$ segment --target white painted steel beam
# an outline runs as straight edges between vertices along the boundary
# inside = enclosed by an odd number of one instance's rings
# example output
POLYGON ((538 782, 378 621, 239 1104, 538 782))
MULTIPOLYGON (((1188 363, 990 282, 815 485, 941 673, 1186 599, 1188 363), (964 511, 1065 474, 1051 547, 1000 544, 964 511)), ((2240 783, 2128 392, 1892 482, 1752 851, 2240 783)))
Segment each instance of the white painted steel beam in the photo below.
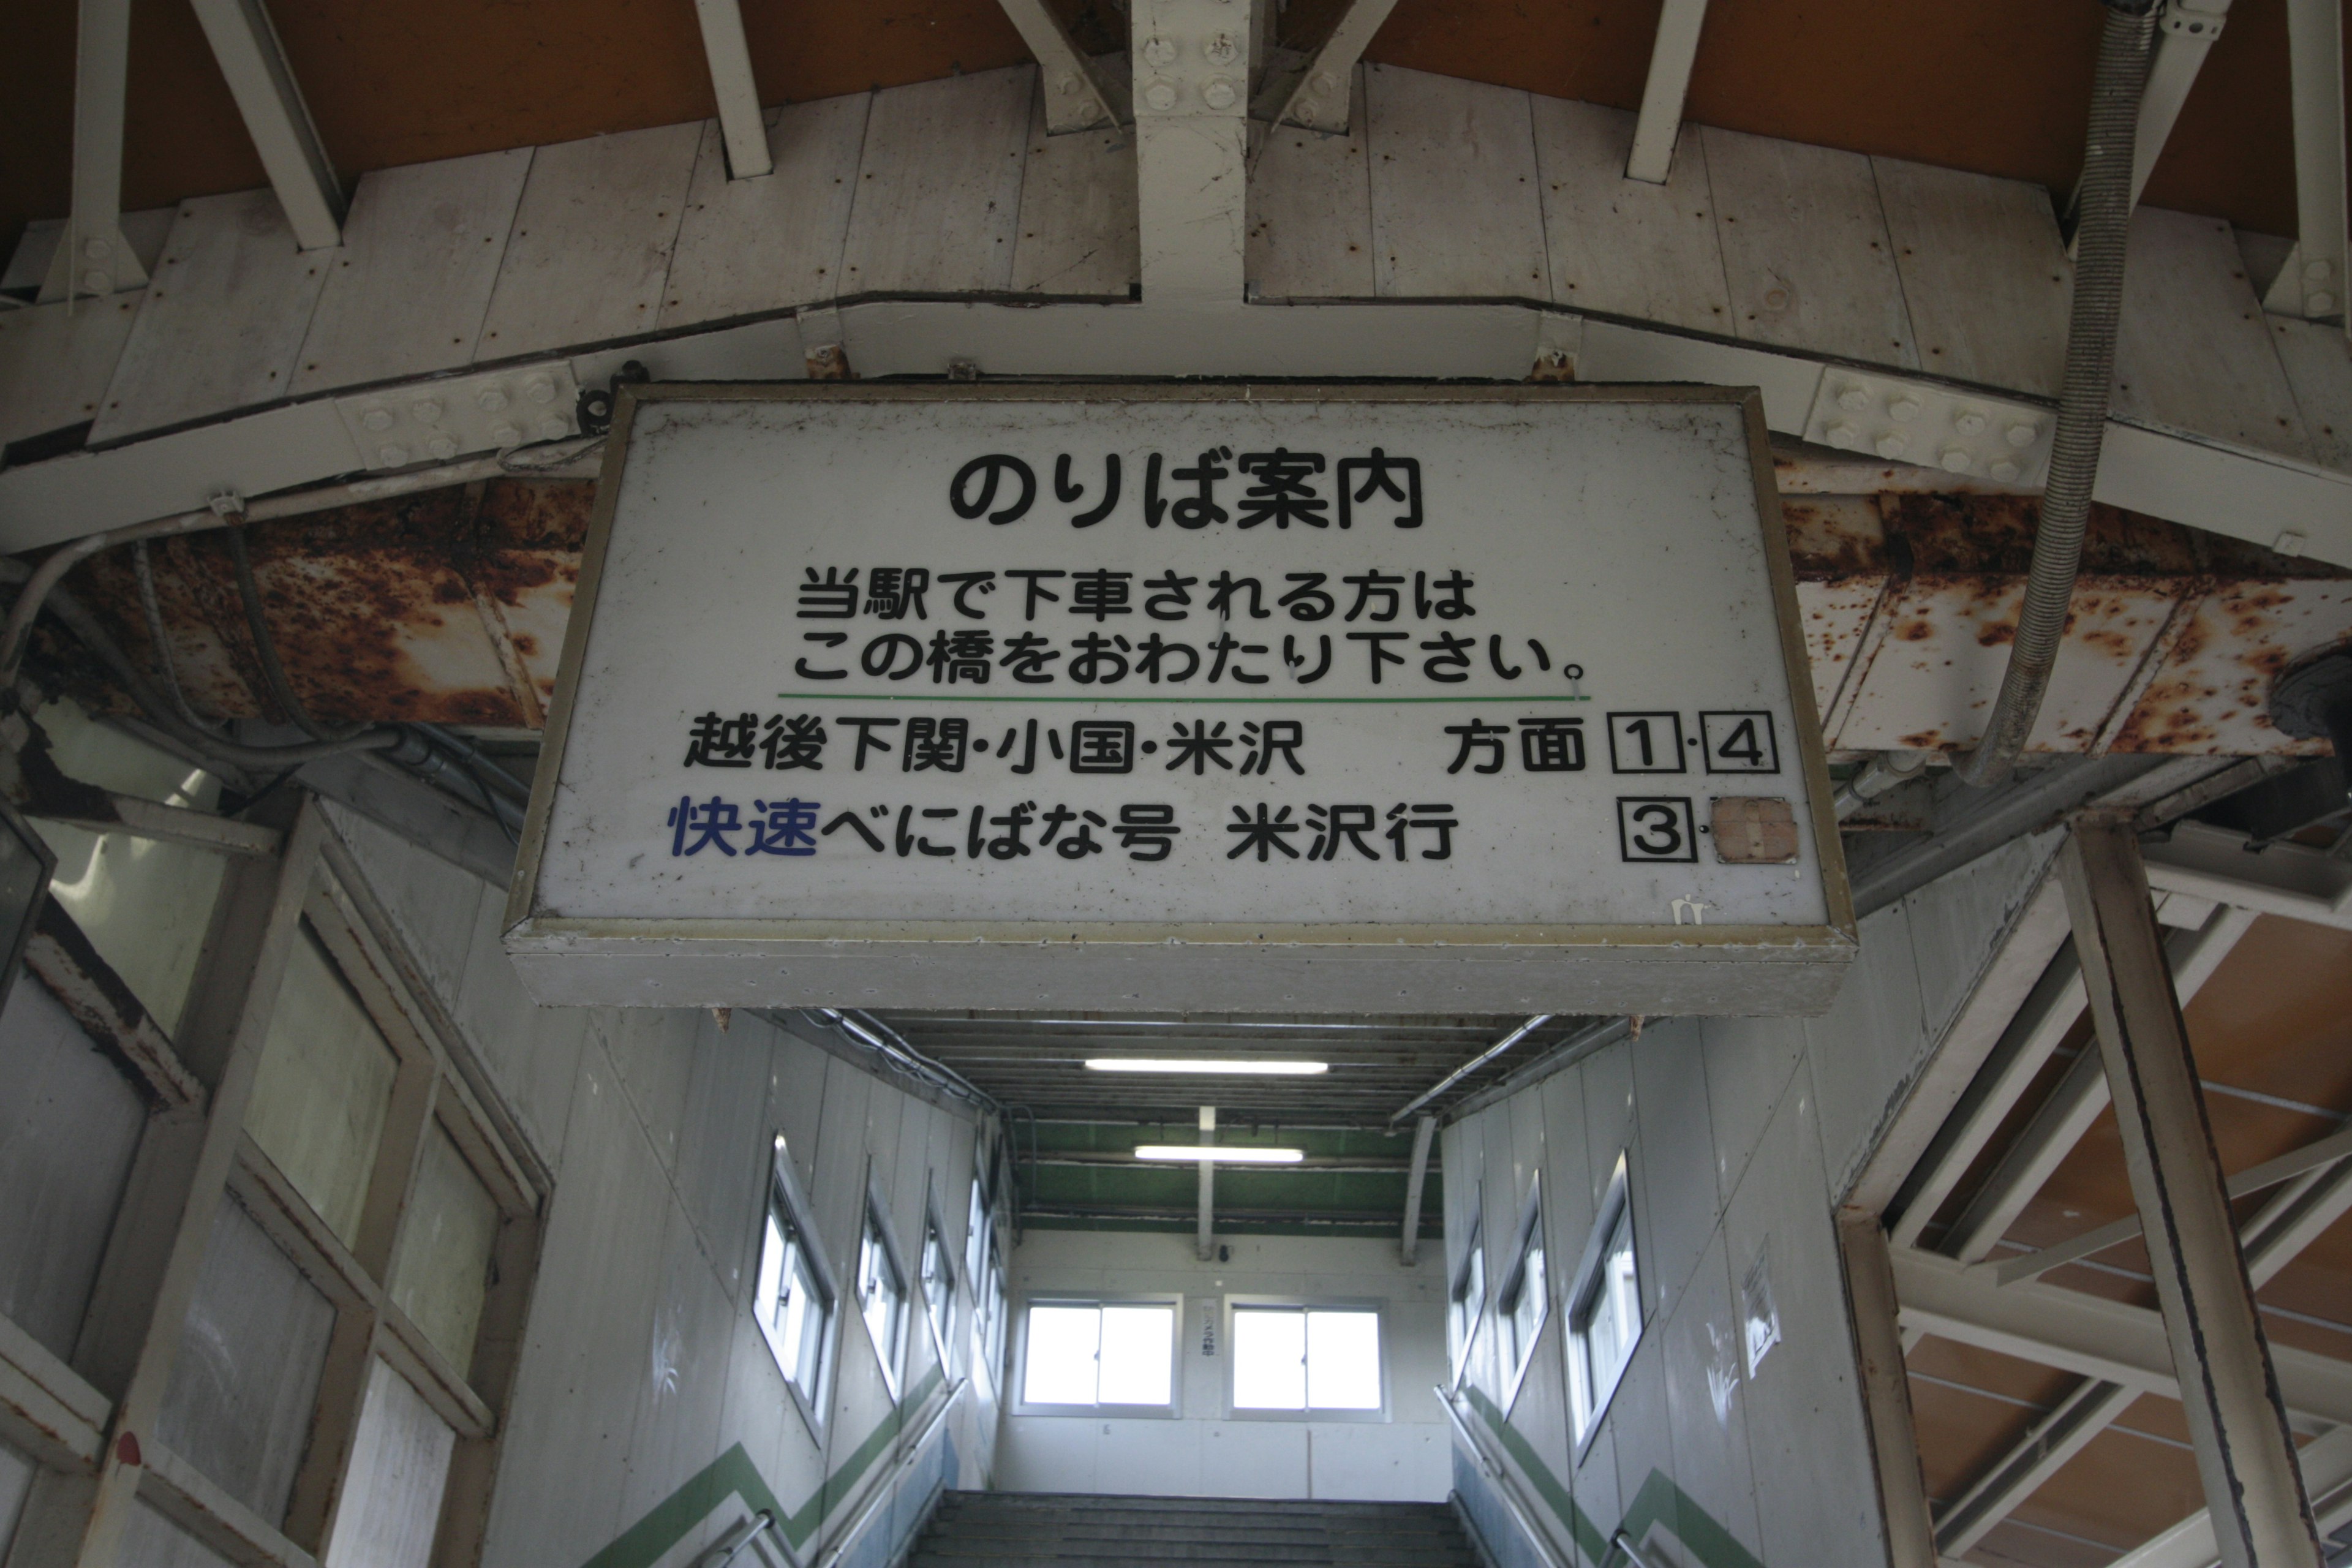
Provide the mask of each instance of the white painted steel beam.
POLYGON ((2352 313, 2347 312, 2347 226, 2343 16, 2340 0, 2287 0, 2298 226, 2297 243, 2263 303, 2269 311, 2315 320, 2341 318, 2352 326, 2352 313))
POLYGON ((2168 841, 2148 846, 2144 852, 2148 880, 2152 888, 2231 903, 2255 911, 2352 930, 2352 865, 2324 851, 2291 843, 2273 843, 2257 853, 2248 852, 2246 835, 2196 823, 2175 824, 2168 841))
MULTIPOLYGON (((2331 1533, 2352 1522, 2352 1427, 2339 1427, 2316 1438, 2298 1450, 2297 1462, 2321 1530, 2331 1533)), ((2114 1561, 2109 1568, 2215 1568, 2221 1560, 2209 1511, 2200 1510, 2114 1561)))
POLYGON ((1937 1519, 1935 1542, 1937 1552, 1955 1559, 1969 1551, 2143 1395, 2137 1388, 2094 1379, 2084 1381, 2034 1424, 2014 1447, 1990 1466, 1937 1519))
MULTIPOLYGON (((1989 1270, 1912 1249, 1898 1249, 1892 1255, 1904 1328, 2177 1399, 2181 1396, 2163 1320, 2158 1311, 2039 1282, 2000 1286, 1989 1270)), ((2287 1409, 2299 1422, 2332 1426, 2352 1422, 2352 1363, 2275 1344, 2271 1352, 2287 1409)))
MULTIPOLYGON (((1352 0, 1326 40, 1295 73, 1269 73, 1251 110, 1256 118, 1337 135, 1346 134, 1350 124, 1353 73, 1371 40, 1393 9, 1397 0, 1352 0)), ((1264 6, 1274 0, 1259 0, 1264 6)))
POLYGON ((131 0, 80 0, 78 21, 70 215, 52 257, 39 297, 44 301, 84 296, 100 296, 144 285, 148 276, 121 229, 121 192, 131 0))
MULTIPOLYGON (((2136 131, 2131 200, 2137 206, 2156 163, 2161 156, 2213 41, 2219 37, 2225 24, 2231 0, 2169 0, 2164 9, 2141 99, 2136 131)), ((2079 204, 2079 188, 2069 200, 2070 214, 2079 204)))
POLYGON ((1043 95, 1048 134, 1062 134, 1123 123, 1129 118, 1128 88, 1081 51, 1056 12, 1045 0, 1000 0, 1000 5, 1041 67, 1040 90, 1043 95))
MULTIPOLYGON (((1188 311, 1239 310, 1244 299, 1244 200, 1251 33, 1249 0, 1134 0, 1131 57, 1138 169, 1138 221, 1142 297, 1149 306, 1188 311)), ((995 371, 996 360, 976 360, 995 371)))
POLYGON ((2317 1557, 2315 1529, 2293 1458, 2294 1443, 2218 1163, 2190 1047, 2153 911, 2135 829, 2120 820, 2077 822, 2061 858, 2074 933, 2174 1365, 2180 1370, 2180 1399, 2222 1560, 2231 1568, 2257 1568, 2317 1557))
POLYGON ((347 203, 287 60, 263 0, 193 0, 196 14, 300 249, 338 246, 347 203))
MULTIPOLYGON (((2086 1050, 2069 1065, 2067 1072, 1968 1205, 1940 1250, 1972 1263, 1987 1257, 2111 1101, 2099 1054, 2086 1050)), ((2200 931, 2178 932, 2166 944, 2172 982, 2179 1005, 2189 1003, 2255 921, 2253 911, 2224 907, 2200 931)), ((2074 988, 2079 1016, 2081 991, 2078 969, 2074 988)))
POLYGON ((1886 1236, 1875 1210, 1848 1205, 1836 1213, 1837 1232, 1883 1517, 1886 1526, 1889 1568, 1938 1568, 1898 1322, 1898 1303, 1886 1236))
POLYGON ((766 176, 774 169, 750 56, 739 0, 695 0, 697 16, 713 87, 730 179, 766 176))
POLYGON ((1416 1263, 1425 1180, 1436 1124, 1434 1116, 1423 1114, 1416 1121, 1402 1228, 1401 1260, 1408 1268, 1416 1263))
MULTIPOLYGON (((1198 1161, 1198 1197, 1196 1256, 1201 1262, 1212 1261, 1214 1252, 1213 1231, 1213 1198, 1216 1161, 1203 1157, 1198 1161)), ((1199 1109, 1199 1142, 1203 1145, 1214 1144, 1217 1121, 1215 1107, 1203 1106, 1199 1109)))
POLYGON ((1625 174, 1628 178, 1661 184, 1666 182, 1672 165, 1688 87, 1702 31, 1708 0, 1664 0, 1625 174))

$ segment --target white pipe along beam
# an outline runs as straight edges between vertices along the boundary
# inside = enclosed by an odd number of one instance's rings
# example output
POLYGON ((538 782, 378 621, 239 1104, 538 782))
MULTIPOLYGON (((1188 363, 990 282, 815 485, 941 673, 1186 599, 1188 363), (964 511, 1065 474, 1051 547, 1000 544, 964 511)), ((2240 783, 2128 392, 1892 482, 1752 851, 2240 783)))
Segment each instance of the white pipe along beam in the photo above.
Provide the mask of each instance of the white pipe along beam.
POLYGON ((695 0, 697 16, 710 75, 730 179, 755 178, 772 173, 773 164, 748 47, 739 0, 695 0))
POLYGON ((120 209, 131 0, 81 0, 79 9, 69 216, 55 250, 38 299, 44 302, 82 296, 103 296, 146 284, 146 271, 120 229, 120 209))
POLYGON ((1652 184, 1664 184, 1669 175, 1708 0, 1664 0, 1656 32, 1625 176, 1652 184))
MULTIPOLYGON (((1964 1210, 1941 1250, 1968 1263, 1987 1257, 2111 1101, 2105 1074, 2098 1052, 2087 1050, 2077 1058, 1964 1210)), ((2189 1002, 2254 922, 2254 912, 2229 906, 2216 911, 2202 931, 2178 932, 2166 945, 2174 994, 2182 1005, 2189 1002)))
POLYGON ((2347 220, 2342 0, 2287 0, 2298 241, 2264 301, 2268 311, 2314 320, 2342 318, 2352 327, 2352 312, 2347 312, 2347 220))
POLYGON ((1102 70, 1080 50, 1058 13, 1044 0, 999 0, 1003 10, 1020 34, 1041 68, 1041 84, 1049 136, 1122 124, 1129 118, 1129 93, 1118 80, 1102 70))
POLYGON ((1296 125, 1329 134, 1345 135, 1350 124, 1353 70, 1395 5, 1397 0, 1352 0, 1323 43, 1295 74, 1270 73, 1251 110, 1257 119, 1296 125))
POLYGON ((262 0, 193 0, 194 8, 300 249, 338 246, 346 205, 341 187, 262 0))
POLYGON ((2078 821, 2061 859, 2076 946, 2129 1172, 2188 1426, 2222 1562, 2230 1568, 2252 1568, 2319 1559, 2315 1525, 2294 1459, 2294 1442, 2230 1209, 2189 1042, 2158 934, 2135 830, 2125 821, 2078 821))

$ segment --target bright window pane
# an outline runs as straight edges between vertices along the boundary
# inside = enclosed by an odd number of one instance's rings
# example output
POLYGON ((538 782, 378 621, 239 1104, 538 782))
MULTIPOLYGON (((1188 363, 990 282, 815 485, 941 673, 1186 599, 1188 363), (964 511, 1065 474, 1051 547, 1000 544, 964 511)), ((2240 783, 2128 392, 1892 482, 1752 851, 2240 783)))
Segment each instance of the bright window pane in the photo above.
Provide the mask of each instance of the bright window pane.
POLYGON ((1615 1219, 1603 1255, 1585 1331, 1591 1379, 1596 1390, 1609 1386, 1630 1354, 1640 1317, 1634 1260, 1629 1214, 1621 1209, 1615 1219))
POLYGON ((1305 1409, 1307 1400, 1307 1314, 1297 1310, 1236 1310, 1234 1316, 1234 1406, 1238 1409, 1305 1409))
POLYGON ((301 1195, 346 1245, 354 1243, 397 1064, 392 1050, 306 925, 291 948, 285 978, 266 1037, 259 1072, 247 1116, 247 1129, 301 1195))
POLYGON ((1030 1309, 1023 1399, 1025 1403, 1049 1405, 1091 1405, 1096 1403, 1097 1388, 1097 1363, 1102 1316, 1097 1307, 1035 1306, 1030 1309))
POLYGON ((1528 1250, 1509 1313, 1515 1360, 1523 1363, 1532 1350, 1548 1298, 1545 1254, 1538 1242, 1528 1250))
POLYGON ((446 1131, 436 1123, 430 1128, 404 1225, 395 1268, 394 1301, 461 1373, 468 1373, 499 1217, 496 1204, 446 1131))
POLYGON ((780 1304, 779 1339, 786 1347, 792 1364, 791 1377, 804 1397, 814 1403, 817 1397, 822 1364, 824 1314, 816 1281, 804 1253, 794 1247, 787 1273, 789 1292, 780 1304))
POLYGON ((869 1218, 861 1250, 859 1287, 861 1310, 880 1357, 894 1377, 898 1374, 898 1334, 905 1304, 905 1289, 874 1222, 869 1218))
POLYGON ((1311 1310, 1306 1314, 1307 1401, 1314 1409, 1377 1410, 1381 1404, 1381 1370, 1378 1313, 1368 1311, 1311 1310))
POLYGON ((430 1559, 456 1435, 405 1380, 379 1360, 371 1365, 365 1400, 353 1438, 349 1470, 331 1539, 322 1557, 324 1568, 425 1568, 430 1559))
POLYGON ((1100 1375, 1100 1404, 1165 1405, 1171 1404, 1175 1313, 1168 1307, 1105 1306, 1101 1310, 1100 1375))
POLYGON ((222 856, 205 849, 121 832, 98 834, 36 817, 32 824, 58 858, 49 890, 106 962, 168 1034, 178 1029, 226 869, 222 856))

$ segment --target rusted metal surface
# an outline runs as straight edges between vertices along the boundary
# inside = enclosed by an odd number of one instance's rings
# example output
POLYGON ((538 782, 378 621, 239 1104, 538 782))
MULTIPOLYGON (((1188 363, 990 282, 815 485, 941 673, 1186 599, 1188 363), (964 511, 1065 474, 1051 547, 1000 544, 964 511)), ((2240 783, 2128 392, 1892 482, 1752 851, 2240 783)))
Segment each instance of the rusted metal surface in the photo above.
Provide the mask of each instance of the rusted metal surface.
MULTIPOLYGON (((533 729, 541 723, 576 577, 592 485, 502 479, 249 526, 247 534, 268 630, 296 697, 319 720, 415 720, 471 726, 533 729)), ((207 716, 289 718, 274 710, 238 594, 232 559, 218 534, 178 539, 152 552, 156 593, 173 663, 191 704, 207 716)), ((128 652, 155 667, 131 554, 118 550, 79 567, 68 584, 109 620, 128 652)))
MULTIPOLYGON (((551 694, 595 487, 590 482, 512 480, 436 491, 250 527, 249 542, 271 629, 297 696, 320 720, 421 720, 468 726, 538 729, 551 694)), ((2033 749, 2071 752, 2316 753, 2323 745, 2280 735, 2264 714, 2270 683, 2291 662, 2352 639, 2352 574, 2131 513, 2095 507, 2073 618, 2033 749)), ((2007 659, 2039 511, 2032 496, 1929 494, 1890 489, 1874 495, 1791 495, 1784 504, 1817 702, 1832 748, 1948 750, 1973 745, 2007 659)), ((154 551, 156 585, 173 660, 193 704, 209 716, 273 718, 226 551, 216 537, 190 537, 154 551)), ((153 661, 130 555, 118 551, 81 567, 68 583, 107 618, 133 657, 153 661)))
POLYGON ((161 1108, 202 1107, 205 1089, 184 1066, 161 1027, 100 956, 68 915, 53 901, 45 901, 25 954, 26 967, 154 1105, 161 1108))

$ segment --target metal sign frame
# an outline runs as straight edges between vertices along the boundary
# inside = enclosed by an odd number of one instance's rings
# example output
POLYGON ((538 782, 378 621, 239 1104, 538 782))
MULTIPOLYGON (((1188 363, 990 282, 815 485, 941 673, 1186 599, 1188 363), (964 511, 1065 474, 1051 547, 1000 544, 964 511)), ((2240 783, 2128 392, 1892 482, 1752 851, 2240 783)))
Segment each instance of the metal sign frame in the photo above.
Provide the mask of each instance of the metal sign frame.
POLYGON ((1198 1011, 1205 995, 1234 1010, 1360 1010, 1371 970, 1435 963, 1424 986, 1385 998, 1381 1010, 1712 1013, 1758 1016, 1824 1011, 1859 944, 1759 393, 1748 388, 1509 384, 1151 384, 1027 381, 1011 384, 649 384, 620 387, 507 911, 505 943, 528 987, 545 1004, 640 1005, 1183 1006, 1198 1011), (535 912, 542 859, 637 408, 651 403, 1085 403, 1682 404, 1738 407, 1745 418, 1765 559, 1829 922, 1821 926, 1449 924, 624 918, 583 919, 535 912), (1285 950, 1285 960, 1235 963, 1237 950, 1285 950), (596 984, 578 983, 590 958, 603 961, 596 984), (1108 952, 1112 963, 1076 964, 1075 954, 1108 952))

